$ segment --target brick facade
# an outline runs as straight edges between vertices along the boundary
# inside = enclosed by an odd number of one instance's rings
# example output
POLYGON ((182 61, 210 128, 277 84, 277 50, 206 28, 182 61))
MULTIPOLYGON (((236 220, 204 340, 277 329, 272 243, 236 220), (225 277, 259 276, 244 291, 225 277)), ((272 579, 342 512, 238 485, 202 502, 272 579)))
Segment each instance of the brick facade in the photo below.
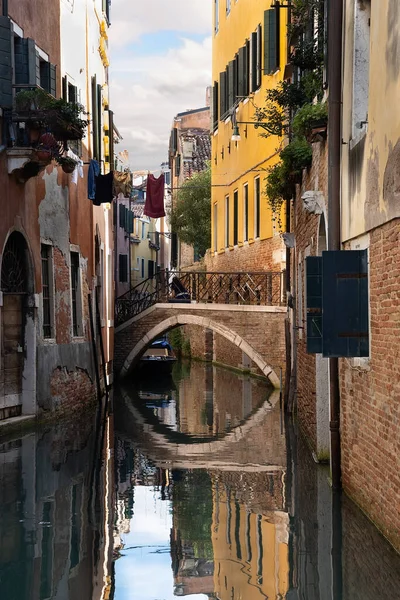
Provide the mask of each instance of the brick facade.
POLYGON ((313 143, 313 158, 312 165, 309 171, 304 171, 302 185, 297 185, 296 198, 292 212, 293 230, 295 234, 295 252, 292 261, 293 285, 296 308, 296 336, 297 378, 296 382, 297 398, 297 407, 299 423, 305 434, 312 449, 316 452, 318 447, 317 436, 316 375, 316 355, 308 354, 306 348, 306 302, 305 259, 307 255, 314 256, 321 253, 323 241, 319 239, 321 222, 325 217, 324 212, 320 215, 308 213, 304 208, 301 197, 305 191, 314 190, 322 192, 326 200, 327 196, 327 142, 313 143))
POLYGON ((400 479, 399 475, 400 455, 400 323, 399 319, 400 307, 399 281, 400 275, 400 219, 396 219, 370 232, 370 311, 371 359, 359 366, 348 360, 340 360, 342 471, 344 488, 377 525, 396 548, 400 548, 400 479))
POLYGON ((220 271, 230 272, 241 271, 253 272, 268 271, 280 272, 284 268, 285 254, 282 239, 279 235, 275 235, 274 237, 243 244, 235 247, 222 253, 216 254, 208 253, 205 258, 206 270, 215 272, 220 271))

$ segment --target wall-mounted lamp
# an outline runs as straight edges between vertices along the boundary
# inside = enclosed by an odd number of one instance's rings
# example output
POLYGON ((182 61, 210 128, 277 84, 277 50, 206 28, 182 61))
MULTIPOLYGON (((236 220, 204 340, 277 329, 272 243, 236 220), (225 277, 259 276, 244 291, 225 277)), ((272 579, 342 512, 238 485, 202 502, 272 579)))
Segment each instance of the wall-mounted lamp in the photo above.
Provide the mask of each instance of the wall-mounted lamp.
POLYGON ((233 127, 233 133, 231 139, 231 141, 237 142, 241 140, 241 138, 238 125, 236 123, 233 127))

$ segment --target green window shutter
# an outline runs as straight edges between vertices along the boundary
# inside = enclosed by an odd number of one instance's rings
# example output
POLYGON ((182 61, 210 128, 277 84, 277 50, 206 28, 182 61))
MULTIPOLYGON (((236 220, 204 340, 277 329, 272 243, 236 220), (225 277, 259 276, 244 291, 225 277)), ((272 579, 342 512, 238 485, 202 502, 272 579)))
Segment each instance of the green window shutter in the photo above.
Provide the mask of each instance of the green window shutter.
POLYGON ((134 230, 134 216, 132 211, 130 210, 128 210, 128 232, 129 234, 133 234, 134 230))
POLYGON ((322 318, 323 344, 323 357, 369 357, 369 310, 368 287, 368 255, 366 250, 361 251, 326 251, 322 253, 322 303, 323 307, 322 318))
POLYGON ((56 65, 50 64, 49 70, 50 72, 49 91, 51 95, 56 96, 56 65))
POLYGON ((38 53, 35 48, 35 84, 39 86, 41 86, 41 74, 40 61, 40 57, 39 53, 38 53))
POLYGON ((256 84, 257 82, 257 89, 261 86, 262 66, 262 29, 261 25, 258 25, 257 30, 257 72, 256 70, 257 76, 256 74, 257 79, 256 84))
POLYGON ((67 78, 65 75, 62 79, 62 98, 65 100, 67 100, 67 78))
POLYGON ((251 35, 251 55, 250 59, 251 63, 251 74, 250 91, 252 92, 256 91, 257 87, 257 33, 253 32, 251 35))
POLYGON ((313 257, 306 257, 306 300, 307 322, 307 353, 322 353, 322 345, 323 341, 322 334, 322 256, 313 257))
POLYGON ((45 61, 39 61, 40 77, 40 84, 42 88, 48 92, 50 92, 50 63, 49 63, 45 61))
POLYGON ((235 60, 233 60, 229 62, 228 67, 228 105, 227 109, 229 110, 230 108, 234 106, 235 100, 235 60))
POLYGON ((220 82, 219 86, 220 98, 220 119, 222 120, 225 114, 227 109, 225 100, 226 96, 226 72, 222 72, 221 74, 220 72, 220 82))
POLYGON ((246 56, 247 52, 246 50, 246 46, 239 49, 238 60, 238 95, 244 97, 242 96, 247 96, 246 87, 246 74, 247 76, 246 69, 247 58, 246 56))
POLYGON ((12 105, 12 79, 11 46, 11 22, 9 18, 4 16, 0 16, 0 107, 10 108, 12 105))
POLYGON ((126 220, 125 210, 125 206, 122 204, 120 204, 119 207, 119 225, 121 228, 125 228, 126 220))
POLYGON ((213 129, 215 130, 218 126, 219 115, 218 110, 219 105, 218 102, 218 82, 214 82, 213 89, 213 129))
POLYGON ((263 72, 267 75, 271 73, 270 66, 270 25, 271 13, 275 11, 267 10, 264 13, 264 67, 263 72))
POLYGON ((124 206, 124 211, 125 215, 124 222, 124 229, 126 233, 129 233, 129 212, 128 208, 124 206))
POLYGON ((279 66, 280 61, 279 56, 279 11, 275 9, 264 11, 264 74, 270 74, 276 71, 279 66))
POLYGON ((28 79, 27 83, 30 85, 40 85, 40 67, 38 63, 39 59, 39 54, 36 52, 35 41, 29 37, 26 41, 27 46, 26 49, 27 54, 28 74, 28 79), (38 68, 39 70, 39 82, 38 79, 38 68))

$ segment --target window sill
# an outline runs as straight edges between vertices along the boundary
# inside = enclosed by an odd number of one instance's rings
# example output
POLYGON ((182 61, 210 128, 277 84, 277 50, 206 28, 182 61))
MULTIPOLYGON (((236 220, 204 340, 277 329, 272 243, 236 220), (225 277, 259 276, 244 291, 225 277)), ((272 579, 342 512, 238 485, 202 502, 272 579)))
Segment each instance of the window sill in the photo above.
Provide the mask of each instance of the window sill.
POLYGON ((80 335, 76 336, 72 335, 71 340, 72 343, 82 343, 86 342, 86 340, 84 336, 80 335))
POLYGON ((349 140, 349 149, 352 150, 366 137, 367 131, 367 126, 364 126, 357 134, 356 136, 349 140))

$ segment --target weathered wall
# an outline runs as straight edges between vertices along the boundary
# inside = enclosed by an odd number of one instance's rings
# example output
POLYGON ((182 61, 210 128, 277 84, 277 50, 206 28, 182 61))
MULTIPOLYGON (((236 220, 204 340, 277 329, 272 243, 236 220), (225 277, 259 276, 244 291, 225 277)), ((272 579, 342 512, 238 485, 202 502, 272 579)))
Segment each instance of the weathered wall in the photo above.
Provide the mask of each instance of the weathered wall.
POLYGON ((306 288, 306 257, 320 255, 322 251, 326 249, 326 214, 328 151, 327 142, 320 142, 312 144, 313 156, 312 165, 310 169, 303 172, 302 184, 297 186, 295 200, 292 214, 295 237, 295 250, 292 254, 292 265, 294 297, 296 312, 295 333, 297 377, 297 408, 300 425, 307 437, 310 445, 315 453, 326 458, 329 452, 327 433, 329 418, 329 398, 327 394, 328 385, 326 365, 322 357, 307 353, 306 288), (321 202, 322 214, 312 214, 306 211, 301 196, 307 191, 320 191, 323 195, 321 202), (317 372, 320 377, 321 385, 317 388, 317 372), (326 391, 324 395, 320 388, 324 388, 324 378, 326 391), (325 435, 321 434, 321 428, 325 428, 325 435), (318 420, 323 421, 318 428, 318 420))
POLYGON ((265 375, 269 377, 275 386, 279 388, 279 367, 283 368, 285 361, 284 321, 286 313, 286 309, 282 307, 273 307, 226 305, 214 305, 200 304, 196 305, 158 304, 116 329, 115 340, 115 367, 117 374, 123 368, 123 375, 125 375, 149 345, 151 341, 169 329, 189 323, 214 330, 230 339, 234 345, 241 344, 241 348, 255 361, 263 365, 265 375))
POLYGON ((372 519, 396 547, 400 549, 400 480, 399 476, 400 452, 400 367, 398 357, 400 353, 400 324, 399 320, 400 304, 399 288, 400 266, 400 218, 370 232, 369 256, 370 260, 370 359, 340 360, 341 423, 343 485, 346 490, 372 519))

